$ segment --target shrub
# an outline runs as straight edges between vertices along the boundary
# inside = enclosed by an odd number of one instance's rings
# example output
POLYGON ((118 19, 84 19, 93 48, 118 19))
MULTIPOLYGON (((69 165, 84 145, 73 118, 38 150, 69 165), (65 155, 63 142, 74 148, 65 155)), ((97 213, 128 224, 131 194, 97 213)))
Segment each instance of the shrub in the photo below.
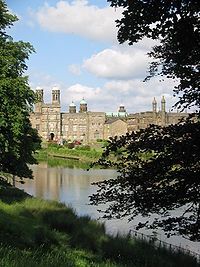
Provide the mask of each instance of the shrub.
POLYGON ((65 145, 68 147, 66 148, 72 149, 76 146, 75 145, 74 143, 69 143, 65 145))

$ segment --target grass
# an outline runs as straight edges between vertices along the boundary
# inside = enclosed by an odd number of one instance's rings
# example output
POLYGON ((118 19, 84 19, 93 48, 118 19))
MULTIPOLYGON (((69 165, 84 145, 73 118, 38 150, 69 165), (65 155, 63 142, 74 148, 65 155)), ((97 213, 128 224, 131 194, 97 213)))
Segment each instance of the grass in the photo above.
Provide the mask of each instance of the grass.
POLYGON ((49 144, 51 145, 47 145, 35 153, 35 158, 40 162, 47 162, 50 166, 54 167, 55 166, 74 167, 86 169, 88 169, 91 163, 98 160, 100 157, 102 153, 103 149, 99 147, 92 148, 88 146, 76 146, 75 148, 71 149, 67 147, 63 146, 60 146, 56 144, 49 144))
POLYGON ((38 161, 47 161, 50 155, 50 157, 56 156, 54 157, 61 157, 69 159, 78 159, 82 162, 87 162, 89 163, 95 161, 99 159, 102 153, 102 150, 98 150, 94 149, 90 150, 83 150, 78 148, 70 149, 66 147, 60 146, 50 146, 46 148, 43 148, 36 153, 35 156, 38 161))
POLYGON ((41 267, 70 266, 91 267, 89 266, 122 267, 130 266, 137 267, 174 267, 178 266, 187 267, 199 266, 194 258, 184 254, 176 252, 171 252, 164 248, 156 248, 146 242, 128 236, 124 237, 119 236, 113 237, 106 234, 104 225, 87 217, 78 217, 72 209, 61 203, 54 201, 47 201, 40 199, 32 198, 22 191, 16 188, 12 188, 1 181, 0 184, 0 250, 0 267, 10 267, 37 266, 41 267), (10 202, 9 198, 13 199, 10 202))

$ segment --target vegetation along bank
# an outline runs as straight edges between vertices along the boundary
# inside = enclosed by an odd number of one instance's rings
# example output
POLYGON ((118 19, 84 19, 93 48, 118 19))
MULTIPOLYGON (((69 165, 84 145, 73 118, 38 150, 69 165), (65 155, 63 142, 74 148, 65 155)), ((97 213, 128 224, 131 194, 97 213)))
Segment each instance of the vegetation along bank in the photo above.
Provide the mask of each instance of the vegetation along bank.
POLYGON ((149 243, 128 236, 124 237, 117 236, 113 237, 106 234, 104 225, 87 217, 78 217, 74 211, 63 204, 53 201, 46 201, 32 197, 20 190, 11 186, 3 180, 0 180, 0 208, 1 212, 0 221, 0 266, 18 267, 29 266, 53 267, 58 266, 75 266, 87 267, 94 266, 104 267, 147 266, 153 267, 186 266, 199 266, 193 257, 177 252, 171 252, 163 248, 155 248, 149 243))

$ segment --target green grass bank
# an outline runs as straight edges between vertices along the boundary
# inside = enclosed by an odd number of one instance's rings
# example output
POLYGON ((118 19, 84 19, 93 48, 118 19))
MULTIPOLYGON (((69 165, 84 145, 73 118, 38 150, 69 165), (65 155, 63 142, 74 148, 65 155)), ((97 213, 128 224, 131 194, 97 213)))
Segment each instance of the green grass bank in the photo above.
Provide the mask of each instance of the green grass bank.
POLYGON ((106 234, 104 225, 87 217, 78 217, 72 209, 60 203, 53 201, 47 201, 31 197, 22 191, 9 185, 1 180, 0 183, 0 267, 23 267, 27 266, 32 267, 38 266, 43 267, 67 266, 94 267, 98 266, 121 267, 131 266, 136 267, 174 267, 178 266, 187 267, 199 266, 194 258, 184 254, 176 252, 171 252, 163 248, 156 248, 148 243, 128 236, 124 237, 113 237, 106 234))
POLYGON ((88 167, 91 162, 97 161, 100 157, 103 151, 102 143, 97 143, 97 144, 89 146, 90 145, 83 145, 75 146, 72 144, 68 144, 64 146, 62 146, 55 144, 45 144, 40 150, 39 149, 35 155, 36 158, 39 162, 44 161, 48 162, 49 160, 53 165, 53 161, 64 160, 71 160, 83 163, 85 163, 88 167))

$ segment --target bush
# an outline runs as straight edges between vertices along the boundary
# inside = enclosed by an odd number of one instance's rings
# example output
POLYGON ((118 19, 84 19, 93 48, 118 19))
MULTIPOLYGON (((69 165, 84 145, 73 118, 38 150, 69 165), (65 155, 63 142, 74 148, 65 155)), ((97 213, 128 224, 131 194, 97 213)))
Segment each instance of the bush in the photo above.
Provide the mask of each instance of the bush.
POLYGON ((74 143, 69 143, 65 145, 68 147, 66 148, 72 149, 76 146, 75 145, 74 143))

